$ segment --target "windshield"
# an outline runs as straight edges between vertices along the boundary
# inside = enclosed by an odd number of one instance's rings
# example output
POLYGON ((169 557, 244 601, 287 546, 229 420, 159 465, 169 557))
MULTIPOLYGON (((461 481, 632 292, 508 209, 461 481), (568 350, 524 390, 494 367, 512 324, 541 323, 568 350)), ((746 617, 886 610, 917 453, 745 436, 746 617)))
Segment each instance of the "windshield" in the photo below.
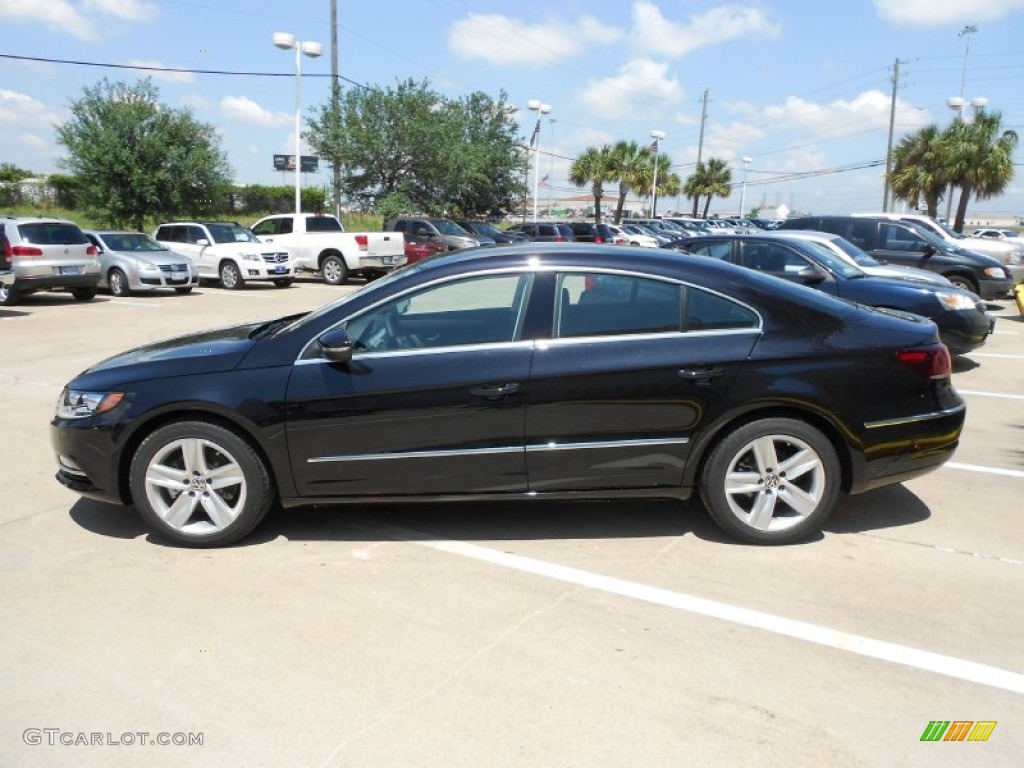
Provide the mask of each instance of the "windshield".
POLYGON ((842 237, 830 238, 829 242, 838 250, 849 256, 858 265, 862 267, 872 267, 881 266, 881 263, 854 244, 842 237))
POLYGON ((222 223, 211 223, 206 225, 215 243, 224 243, 247 242, 257 243, 261 242, 251 231, 246 228, 236 224, 222 223))
POLYGON ((486 223, 474 223, 473 228, 476 233, 493 237, 502 235, 503 233, 498 228, 486 223))
POLYGON ((454 222, 446 219, 434 219, 430 221, 438 230, 441 234, 450 235, 465 235, 469 234, 466 230, 454 222))
POLYGON ((829 247, 817 242, 808 240, 800 243, 814 253, 820 263, 834 273, 849 279, 865 277, 866 273, 857 266, 850 263, 833 252, 829 247))
POLYGON ((106 232, 98 234, 109 250, 126 252, 157 251, 165 252, 170 250, 144 233, 137 233, 106 232))
POLYGON ((927 226, 914 221, 904 221, 903 223, 909 226, 930 245, 941 251, 958 250, 927 226))
POLYGON ((932 224, 940 229, 949 236, 955 239, 965 239, 966 236, 958 232, 942 222, 933 222, 929 221, 929 223, 917 222, 913 222, 930 230, 932 224))

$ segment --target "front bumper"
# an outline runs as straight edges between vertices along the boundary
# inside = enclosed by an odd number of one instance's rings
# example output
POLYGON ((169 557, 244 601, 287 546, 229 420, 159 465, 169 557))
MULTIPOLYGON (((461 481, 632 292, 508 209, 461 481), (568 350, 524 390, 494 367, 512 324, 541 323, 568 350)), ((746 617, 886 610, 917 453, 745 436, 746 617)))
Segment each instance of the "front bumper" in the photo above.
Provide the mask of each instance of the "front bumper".
MULTIPOLYGON (((988 300, 1005 298, 1011 289, 1014 282, 1013 278, 1003 278, 999 279, 980 279, 978 293, 983 300, 988 300)), ((1008 267, 1006 269, 1010 270, 1012 268, 1008 267)))
POLYGON ((946 311, 940 316, 933 318, 939 330, 940 339, 948 347, 951 354, 956 355, 966 354, 984 345, 994 329, 995 319, 981 310, 952 310, 946 311))

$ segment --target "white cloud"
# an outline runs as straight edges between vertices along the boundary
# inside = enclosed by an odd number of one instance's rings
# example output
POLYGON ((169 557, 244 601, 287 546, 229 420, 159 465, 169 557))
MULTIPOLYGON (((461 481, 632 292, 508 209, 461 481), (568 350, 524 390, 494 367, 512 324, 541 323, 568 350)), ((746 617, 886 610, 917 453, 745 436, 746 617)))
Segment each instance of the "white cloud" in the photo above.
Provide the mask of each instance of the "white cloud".
POLYGON ((208 99, 198 94, 192 93, 194 94, 187 94, 181 98, 181 104, 186 107, 200 111, 206 111, 210 109, 210 103, 208 99))
POLYGON ((879 14, 888 21, 898 25, 937 26, 955 23, 972 23, 1000 18, 1016 10, 1024 9, 1024 0, 973 0, 969 3, 962 0, 874 0, 874 4, 879 14))
POLYGON ((95 28, 68 0, 0 0, 0 20, 6 19, 23 22, 40 22, 50 28, 65 32, 83 40, 95 40, 98 36, 95 28))
POLYGON ((582 100, 607 118, 654 116, 662 112, 664 108, 680 102, 683 97, 683 90, 677 78, 667 76, 668 65, 645 58, 628 61, 615 76, 591 81, 582 95, 582 100))
POLYGON ((640 42, 645 52, 652 52, 675 57, 682 56, 696 49, 742 37, 778 37, 781 32, 781 26, 771 20, 763 9, 755 6, 723 5, 701 14, 693 14, 686 23, 672 22, 665 18, 659 6, 648 0, 635 0, 633 4, 633 17, 634 27, 631 38, 640 42))
POLYGON ((28 133, 19 134, 18 138, 31 149, 38 152, 51 152, 55 150, 55 146, 45 139, 36 134, 28 133))
POLYGON ((0 123, 6 123, 24 125, 28 122, 36 125, 41 124, 52 124, 58 121, 57 115, 41 102, 26 94, 10 90, 0 89, 0 123))
POLYGON ((294 116, 283 113, 275 113, 265 109, 254 101, 244 96, 225 96, 220 103, 220 107, 223 114, 229 118, 242 122, 266 128, 287 125, 294 121, 294 116))
POLYGON ((770 106, 764 109, 762 113, 767 128, 772 129, 780 127, 823 134, 831 131, 856 130, 868 130, 888 125, 891 100, 889 95, 877 90, 862 92, 853 100, 839 100, 828 103, 816 103, 797 97, 789 97, 783 104, 770 106))
POLYGON ((160 13, 156 4, 137 0, 85 0, 82 7, 88 11, 93 11, 130 21, 147 21, 154 18, 160 13))
POLYGON ((151 77, 155 80, 161 80, 169 82, 193 82, 195 78, 192 73, 186 72, 160 71, 167 66, 160 62, 134 59, 124 63, 131 66, 152 67, 157 69, 151 69, 139 70, 140 75, 144 76, 151 77))
POLYGON ((456 55, 466 59, 481 59, 495 66, 521 66, 539 68, 570 58, 584 50, 586 43, 607 43, 617 41, 621 36, 621 32, 600 22, 592 17, 585 17, 567 23, 558 19, 539 24, 531 24, 498 14, 471 14, 465 18, 454 23, 449 34, 449 49, 456 55))

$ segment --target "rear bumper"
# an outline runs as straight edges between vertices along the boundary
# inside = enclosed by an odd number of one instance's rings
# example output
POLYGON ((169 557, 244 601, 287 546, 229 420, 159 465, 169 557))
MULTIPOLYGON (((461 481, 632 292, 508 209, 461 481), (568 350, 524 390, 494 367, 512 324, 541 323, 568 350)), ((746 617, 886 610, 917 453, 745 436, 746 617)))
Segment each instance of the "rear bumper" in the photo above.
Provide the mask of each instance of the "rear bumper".
POLYGON ((39 290, 90 287, 97 287, 100 277, 98 271, 79 275, 53 275, 25 277, 18 275, 9 288, 18 293, 25 293, 39 290))
POLYGON ((865 424, 863 452, 856 457, 850 492, 855 494, 918 477, 938 468, 952 457, 956 449, 966 416, 966 407, 962 402, 942 410, 914 416, 865 424))

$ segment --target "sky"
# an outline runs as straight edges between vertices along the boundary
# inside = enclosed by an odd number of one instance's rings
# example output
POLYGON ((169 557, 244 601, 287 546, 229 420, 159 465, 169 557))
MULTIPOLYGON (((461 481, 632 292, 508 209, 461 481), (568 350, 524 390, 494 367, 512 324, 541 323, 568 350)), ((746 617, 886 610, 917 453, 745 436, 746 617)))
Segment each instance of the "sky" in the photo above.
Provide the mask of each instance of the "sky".
MULTIPOLYGON (((345 88, 425 80, 440 94, 457 99, 479 90, 495 98, 506 93, 526 145, 538 117, 526 107, 532 99, 551 105, 539 135, 541 175, 550 177, 544 194, 562 197, 587 193, 566 180, 571 160, 587 148, 626 139, 649 144, 652 130, 665 132, 659 146, 684 181, 699 156, 723 158, 733 171, 733 195, 713 202, 711 213, 729 213, 758 206, 822 213, 881 210, 895 63, 900 61, 893 140, 934 121, 943 127, 954 117, 946 102, 951 97, 988 98, 988 110, 1003 113, 1003 127, 1024 133, 1024 0, 515 0, 338 0, 339 72, 345 88)), ((292 177, 273 170, 273 154, 294 154, 295 54, 272 46, 275 31, 324 44, 323 57, 302 59, 302 115, 330 98, 330 0, 158 0, 0 0, 0 160, 42 174, 61 171, 53 126, 70 118, 69 104, 103 77, 129 82, 151 75, 165 104, 186 109, 217 128, 237 183, 292 184, 292 177), (217 70, 243 74, 209 74, 164 70, 217 70)), ((1014 157, 1017 175, 1003 196, 974 203, 968 213, 1024 217, 1024 141, 1014 157)), ((329 185, 329 173, 304 176, 305 185, 329 185)), ((659 201, 659 212, 688 205, 685 200, 659 201)))

